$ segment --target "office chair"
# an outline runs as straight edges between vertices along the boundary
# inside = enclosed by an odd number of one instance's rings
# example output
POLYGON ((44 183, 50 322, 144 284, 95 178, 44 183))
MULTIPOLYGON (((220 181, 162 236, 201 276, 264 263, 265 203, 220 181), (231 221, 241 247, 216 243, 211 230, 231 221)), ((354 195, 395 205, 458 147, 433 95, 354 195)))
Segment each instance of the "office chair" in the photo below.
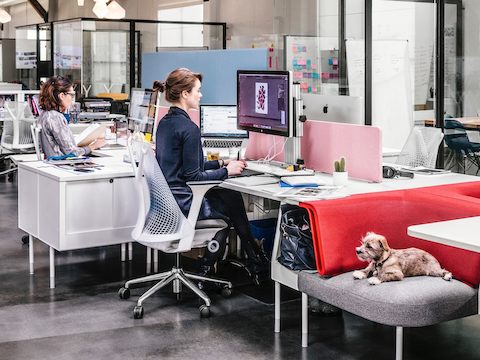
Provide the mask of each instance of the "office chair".
POLYGON ((447 147, 453 152, 458 171, 462 166, 464 174, 466 171, 466 160, 477 168, 476 175, 478 175, 480 168, 480 159, 479 155, 480 151, 480 143, 471 142, 469 139, 465 129, 461 123, 457 120, 451 119, 445 119, 444 123, 445 133, 445 142, 447 147))
POLYGON ((35 124, 31 124, 31 131, 34 145, 36 154, 37 156, 37 160, 41 161, 43 159, 42 154, 40 135, 42 128, 40 124, 34 123, 35 124))
POLYGON ((227 296, 231 295, 232 282, 186 273, 179 265, 179 254, 194 248, 209 246, 210 251, 218 250, 219 245, 216 240, 212 240, 217 232, 225 229, 228 225, 222 220, 212 219, 197 221, 203 197, 208 190, 218 184, 218 182, 198 182, 188 183, 193 193, 192 203, 188 218, 183 215, 167 183, 149 144, 144 142, 129 140, 128 146, 131 159, 135 159, 139 162, 131 161, 134 171, 140 207, 137 223, 132 233, 132 238, 143 245, 169 253, 176 253, 176 265, 169 271, 127 281, 118 293, 121 299, 129 298, 131 285, 154 281, 159 281, 139 298, 133 312, 134 318, 139 319, 143 317, 144 311, 142 305, 146 299, 169 283, 173 282, 173 291, 179 297, 182 283, 202 299, 204 303, 199 308, 201 317, 208 317, 210 313, 210 299, 192 280, 216 283, 222 285, 222 295, 227 296))
POLYGON ((1 139, 1 147, 12 152, 25 152, 34 148, 34 145, 30 125, 35 121, 27 102, 5 102, 6 116, 4 120, 4 126, 1 139))
POLYGON ((430 168, 435 168, 436 161, 438 150, 443 138, 443 134, 441 129, 432 127, 414 127, 408 137, 395 164, 413 167, 418 167, 420 166, 430 168))

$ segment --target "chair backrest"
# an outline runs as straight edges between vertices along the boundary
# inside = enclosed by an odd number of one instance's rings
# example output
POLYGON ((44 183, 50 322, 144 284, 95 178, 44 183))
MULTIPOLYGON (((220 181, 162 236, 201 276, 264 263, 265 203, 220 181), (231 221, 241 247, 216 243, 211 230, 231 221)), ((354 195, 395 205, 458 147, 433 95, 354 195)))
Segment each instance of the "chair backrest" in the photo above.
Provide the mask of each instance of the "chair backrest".
POLYGON ((139 214, 135 228, 132 232, 132 238, 144 245, 167 252, 181 252, 190 250, 192 247, 195 229, 194 225, 190 224, 180 209, 159 166, 150 144, 140 141, 129 140, 128 144, 131 162, 135 173, 135 180, 139 201, 139 214))
POLYGON ((4 132, 2 133, 1 146, 7 149, 15 151, 15 150, 26 151, 24 150, 34 149, 34 144, 30 125, 35 121, 27 102, 5 102, 6 116, 4 120, 5 127, 4 128, 4 132))
POLYGON ((420 166, 431 168, 435 167, 438 150, 443 138, 443 134, 441 129, 432 127, 414 127, 411 132, 396 161, 397 164, 415 167, 420 166))
POLYGON ((462 123, 457 120, 453 119, 444 119, 445 137, 445 143, 450 149, 459 153, 463 153, 467 152, 472 151, 472 144, 469 139, 466 131, 462 123))
POLYGON ((34 123, 35 124, 31 124, 31 131, 34 145, 36 154, 38 160, 42 160, 42 155, 43 149, 41 145, 41 140, 40 135, 42 128, 40 124, 34 123))

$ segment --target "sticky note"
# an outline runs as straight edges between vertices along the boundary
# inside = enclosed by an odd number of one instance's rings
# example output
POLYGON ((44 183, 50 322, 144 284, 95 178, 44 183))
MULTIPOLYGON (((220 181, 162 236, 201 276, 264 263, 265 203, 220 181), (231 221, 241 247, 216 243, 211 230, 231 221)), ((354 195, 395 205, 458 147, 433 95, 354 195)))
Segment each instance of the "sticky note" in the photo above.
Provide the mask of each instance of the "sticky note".
POLYGON ((306 60, 304 59, 299 59, 297 63, 300 65, 306 65, 306 60))

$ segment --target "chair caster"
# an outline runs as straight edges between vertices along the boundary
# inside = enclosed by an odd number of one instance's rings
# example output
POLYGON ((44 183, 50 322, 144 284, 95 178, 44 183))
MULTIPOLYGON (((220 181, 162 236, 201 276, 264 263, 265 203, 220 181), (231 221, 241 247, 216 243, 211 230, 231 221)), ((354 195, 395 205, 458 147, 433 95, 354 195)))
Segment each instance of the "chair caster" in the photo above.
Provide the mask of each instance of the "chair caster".
POLYGON ((118 294, 120 298, 124 300, 129 298, 130 296, 130 290, 127 288, 123 287, 119 289, 118 294))
POLYGON ((225 286, 221 289, 220 293, 222 297, 227 298, 231 296, 232 294, 232 289, 227 286, 225 286))
POLYGON ((135 306, 133 313, 134 319, 142 319, 144 314, 144 311, 142 306, 135 306))
POLYGON ((202 304, 199 308, 201 318, 209 318, 211 316, 211 312, 209 306, 202 304))
POLYGON ((23 244, 28 244, 29 242, 29 236, 27 235, 23 235, 21 239, 23 244))

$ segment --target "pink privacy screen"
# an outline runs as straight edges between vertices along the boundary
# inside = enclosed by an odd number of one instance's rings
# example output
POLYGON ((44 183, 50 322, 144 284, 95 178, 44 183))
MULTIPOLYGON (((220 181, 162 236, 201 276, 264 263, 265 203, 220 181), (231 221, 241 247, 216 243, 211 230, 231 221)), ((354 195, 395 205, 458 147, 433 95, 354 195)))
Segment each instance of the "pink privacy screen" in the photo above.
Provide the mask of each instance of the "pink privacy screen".
MULTIPOLYGON (((382 182, 382 149, 380 129, 370 126, 317 121, 313 120, 304 123, 304 135, 301 142, 303 158, 307 167, 321 172, 332 173, 333 169, 333 162, 343 156, 346 160, 349 177, 376 182, 382 182)), ((250 159, 264 158, 275 141, 277 153, 281 148, 285 138, 262 134, 250 133, 249 144, 245 156, 250 159)), ((282 153, 274 159, 282 161, 284 157, 282 153)))
MULTIPOLYGON (((157 111, 156 122, 156 126, 160 120, 168 113, 169 107, 163 106, 159 106, 157 111)), ((198 126, 199 126, 199 111, 197 110, 189 110, 188 113, 192 121, 198 126)))

